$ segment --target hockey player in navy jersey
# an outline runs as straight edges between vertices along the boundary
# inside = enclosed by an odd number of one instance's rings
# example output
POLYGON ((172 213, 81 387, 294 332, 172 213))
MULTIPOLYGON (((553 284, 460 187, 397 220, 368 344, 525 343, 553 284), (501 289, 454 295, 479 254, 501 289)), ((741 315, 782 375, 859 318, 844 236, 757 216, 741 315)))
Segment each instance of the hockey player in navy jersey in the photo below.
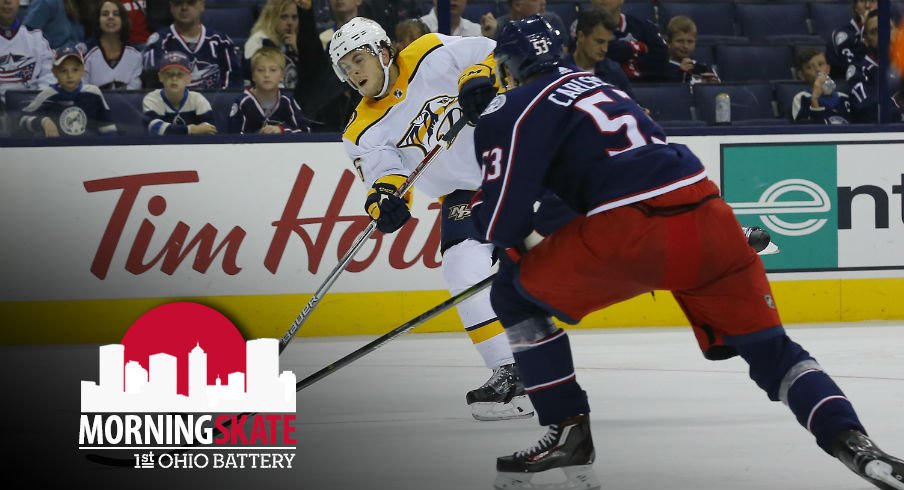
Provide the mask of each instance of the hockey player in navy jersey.
POLYGON ((117 129, 111 118, 110 110, 98 86, 81 83, 84 72, 84 60, 80 51, 73 47, 63 47, 57 51, 52 70, 58 82, 41 91, 24 109, 19 121, 20 127, 31 134, 49 137, 70 136, 116 135, 117 129))
POLYGON ((143 82, 146 87, 159 87, 155 76, 162 56, 168 52, 179 51, 187 55, 191 61, 192 76, 189 88, 196 90, 236 88, 242 88, 242 67, 237 48, 228 36, 203 25, 201 19, 205 6, 204 0, 169 0, 171 12, 173 16, 173 24, 149 37, 143 56, 145 74, 143 82))
MULTIPOLYGON (((881 451, 868 437, 850 401, 815 359, 784 332, 762 262, 747 244, 731 208, 722 199, 699 159, 686 146, 667 143, 665 132, 623 93, 592 75, 561 63, 559 42, 548 23, 536 16, 503 26, 494 53, 500 75, 509 82, 510 91, 495 97, 480 117, 475 132, 475 153, 482 163, 483 183, 471 210, 483 238, 505 251, 506 260, 492 286, 491 300, 509 338, 519 372, 541 423, 549 432, 531 447, 497 459, 497 488, 546 488, 530 480, 537 473, 562 468, 568 479, 554 488, 599 488, 591 466, 595 458, 587 396, 577 381, 567 334, 552 322, 551 314, 572 325, 590 312, 657 289, 671 291, 688 318, 704 356, 712 361, 741 356, 749 365, 749 375, 773 401, 783 401, 824 451, 879 488, 886 490, 904 490, 904 462, 881 451), (524 244, 533 227, 534 202, 545 192, 553 192, 581 215, 531 248, 524 244)), ((462 89, 460 99, 470 98, 470 91, 462 89)))
POLYGON ((270 46, 265 46, 257 51, 251 58, 251 74, 254 85, 246 89, 230 109, 229 132, 245 134, 253 133, 274 134, 306 132, 310 131, 310 122, 304 115, 295 100, 280 91, 280 85, 285 76, 286 58, 280 49, 270 46))

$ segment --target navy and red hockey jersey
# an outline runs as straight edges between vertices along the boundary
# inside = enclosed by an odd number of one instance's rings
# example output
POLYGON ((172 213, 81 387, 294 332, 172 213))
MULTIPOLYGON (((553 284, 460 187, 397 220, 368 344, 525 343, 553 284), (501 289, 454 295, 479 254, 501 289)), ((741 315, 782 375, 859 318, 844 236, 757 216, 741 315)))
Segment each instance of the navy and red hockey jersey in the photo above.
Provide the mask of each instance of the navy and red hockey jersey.
POLYGON ((310 132, 310 121, 306 118, 295 100, 288 96, 281 93, 275 104, 267 109, 264 103, 257 98, 253 90, 249 88, 241 95, 231 107, 229 122, 229 133, 258 133, 266 125, 272 125, 280 127, 283 133, 290 132, 310 132))
POLYGON ((653 82, 659 82, 664 81, 666 68, 668 63, 668 52, 667 45, 655 24, 647 20, 642 20, 629 15, 621 14, 614 36, 613 41, 609 43, 607 57, 621 64, 625 72, 632 81, 653 82))
POLYGON ((192 80, 189 85, 190 89, 198 90, 236 88, 242 87, 242 67, 237 48, 229 37, 214 30, 201 26, 201 33, 197 43, 192 43, 182 37, 172 25, 149 37, 147 47, 144 53, 144 71, 153 72, 153 76, 145 77, 145 82, 160 87, 156 77, 157 65, 165 52, 180 51, 187 55, 192 62, 192 80))
POLYGON ((472 204, 472 214, 486 240, 505 248, 518 246, 533 229, 533 205, 550 190, 575 211, 590 215, 650 198, 705 179, 705 171, 701 162, 683 145, 667 144, 665 132, 625 93, 574 67, 560 67, 555 71, 496 97, 481 117, 475 133, 476 154, 483 171, 482 191, 472 204))

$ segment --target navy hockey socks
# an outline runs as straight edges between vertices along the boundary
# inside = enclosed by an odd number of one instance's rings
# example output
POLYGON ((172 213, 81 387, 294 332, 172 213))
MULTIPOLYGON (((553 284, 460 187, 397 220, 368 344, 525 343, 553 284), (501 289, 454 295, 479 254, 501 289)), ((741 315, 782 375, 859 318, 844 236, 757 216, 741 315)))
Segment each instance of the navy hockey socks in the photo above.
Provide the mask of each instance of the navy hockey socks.
POLYGON ((568 337, 564 330, 557 328, 548 317, 526 319, 506 330, 521 379, 542 425, 556 424, 569 417, 581 414, 588 414, 590 410, 586 394, 577 384, 568 337))
POLYGON ((854 429, 866 433, 852 405, 842 391, 805 350, 786 335, 781 335, 762 341, 736 346, 739 353, 750 366, 750 376, 768 395, 772 401, 781 401, 788 405, 800 424, 813 434, 818 445, 829 454, 833 455, 832 443, 837 435, 843 431, 854 429))

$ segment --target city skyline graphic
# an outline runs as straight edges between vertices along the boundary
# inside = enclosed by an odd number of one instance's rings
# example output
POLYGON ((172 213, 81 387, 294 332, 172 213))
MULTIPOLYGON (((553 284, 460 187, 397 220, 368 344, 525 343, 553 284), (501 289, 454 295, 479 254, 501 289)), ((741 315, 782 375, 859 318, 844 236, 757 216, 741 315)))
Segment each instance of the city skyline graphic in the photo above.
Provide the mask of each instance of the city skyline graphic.
POLYGON ((203 342, 199 341, 188 352, 188 395, 178 394, 177 385, 179 375, 177 357, 163 351, 148 355, 147 369, 134 359, 125 362, 125 344, 108 344, 99 347, 99 378, 97 382, 82 380, 81 385, 81 412, 86 413, 146 412, 296 412, 295 386, 296 376, 290 371, 279 372, 279 339, 263 338, 245 341, 246 371, 230 371, 224 381, 218 374, 214 384, 208 383, 208 353, 204 349, 203 342))

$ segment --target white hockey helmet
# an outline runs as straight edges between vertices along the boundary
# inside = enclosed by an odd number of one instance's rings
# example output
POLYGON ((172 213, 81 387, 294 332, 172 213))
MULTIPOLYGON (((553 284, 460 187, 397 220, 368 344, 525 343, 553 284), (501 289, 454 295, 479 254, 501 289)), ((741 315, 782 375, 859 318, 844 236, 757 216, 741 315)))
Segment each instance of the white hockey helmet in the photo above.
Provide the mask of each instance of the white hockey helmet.
POLYGON ((339 65, 339 60, 348 53, 366 46, 370 47, 374 55, 378 57, 384 73, 383 87, 377 97, 382 97, 388 89, 389 77, 389 69, 392 63, 392 58, 388 64, 384 64, 381 54, 381 46, 391 47, 390 39, 382 27, 376 22, 370 19, 356 16, 333 33, 329 47, 329 53, 334 71, 339 79, 344 82, 348 82, 348 74, 339 65))

